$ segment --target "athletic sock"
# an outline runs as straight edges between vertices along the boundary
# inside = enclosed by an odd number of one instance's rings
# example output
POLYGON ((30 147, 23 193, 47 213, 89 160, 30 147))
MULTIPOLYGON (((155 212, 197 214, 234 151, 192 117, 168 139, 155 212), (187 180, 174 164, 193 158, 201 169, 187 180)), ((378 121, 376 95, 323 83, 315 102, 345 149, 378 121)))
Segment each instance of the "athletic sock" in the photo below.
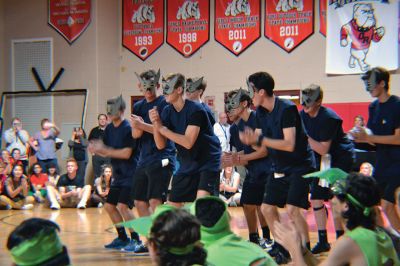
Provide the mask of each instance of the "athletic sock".
POLYGON ((336 237, 337 239, 344 234, 344 230, 336 230, 336 237))
POLYGON ((131 239, 138 241, 140 241, 139 234, 138 233, 134 231, 135 232, 131 232, 131 239))
POLYGON ((258 244, 259 244, 259 237, 258 233, 250 233, 249 236, 250 243, 251 242, 258 244))
POLYGON ((262 228, 263 238, 269 240, 271 239, 269 227, 267 226, 263 227, 262 228))
POLYGON ((319 243, 326 243, 328 242, 327 235, 327 230, 318 230, 318 239, 319 243))
POLYGON ((124 227, 116 227, 116 230, 118 234, 118 237, 122 240, 126 240, 128 238, 124 227))
POLYGON ((311 247, 310 242, 307 242, 306 244, 306 248, 309 250, 311 250, 311 247))

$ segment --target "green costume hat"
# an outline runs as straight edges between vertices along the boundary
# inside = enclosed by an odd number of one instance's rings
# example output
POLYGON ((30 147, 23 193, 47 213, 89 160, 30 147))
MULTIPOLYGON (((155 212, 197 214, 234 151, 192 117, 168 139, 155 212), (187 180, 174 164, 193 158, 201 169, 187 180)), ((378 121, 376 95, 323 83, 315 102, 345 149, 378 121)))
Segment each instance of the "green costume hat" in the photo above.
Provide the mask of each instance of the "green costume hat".
POLYGON ((34 265, 39 265, 44 262, 54 257, 59 254, 63 252, 63 246, 61 242, 55 229, 50 232, 42 230, 37 235, 30 239, 24 241, 19 244, 11 249, 11 253, 12 259, 15 264, 23 266, 34 265))
POLYGON ((347 173, 342 170, 338 168, 329 168, 329 169, 321 171, 319 171, 303 175, 304 178, 318 178, 326 180, 329 184, 334 184, 337 180, 341 180, 346 178, 348 175, 348 173, 347 173))
MULTIPOLYGON (((207 196, 196 200, 195 202, 187 206, 192 214, 199 218, 202 214, 197 205, 204 202, 205 204, 214 205, 216 201, 223 208, 223 212, 215 224, 211 226, 201 226, 201 240, 207 252, 207 262, 211 265, 218 265, 243 266, 250 265, 255 262, 261 266, 275 266, 276 264, 274 260, 262 249, 259 246, 244 240, 232 232, 230 228, 230 217, 225 203, 220 198, 212 196, 207 196)), ((216 215, 211 209, 213 209, 211 206, 210 216, 216 215)))
POLYGON ((134 228, 135 231, 141 235, 148 237, 154 220, 160 215, 168 211, 171 211, 176 209, 176 207, 166 204, 165 204, 157 206, 154 212, 151 216, 142 217, 132 220, 116 224, 118 226, 123 226, 129 228, 134 228))

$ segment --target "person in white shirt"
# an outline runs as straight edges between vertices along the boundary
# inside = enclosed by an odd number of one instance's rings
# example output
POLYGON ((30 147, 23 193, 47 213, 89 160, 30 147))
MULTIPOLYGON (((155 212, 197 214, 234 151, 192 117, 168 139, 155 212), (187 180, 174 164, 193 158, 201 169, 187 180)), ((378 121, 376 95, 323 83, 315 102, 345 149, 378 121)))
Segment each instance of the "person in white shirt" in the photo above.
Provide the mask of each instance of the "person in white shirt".
POLYGON ((229 142, 230 138, 230 134, 229 130, 230 126, 228 123, 227 114, 224 112, 220 112, 219 115, 219 122, 214 124, 213 129, 214 129, 214 133, 218 138, 220 142, 221 146, 222 152, 230 152, 230 146, 229 142))

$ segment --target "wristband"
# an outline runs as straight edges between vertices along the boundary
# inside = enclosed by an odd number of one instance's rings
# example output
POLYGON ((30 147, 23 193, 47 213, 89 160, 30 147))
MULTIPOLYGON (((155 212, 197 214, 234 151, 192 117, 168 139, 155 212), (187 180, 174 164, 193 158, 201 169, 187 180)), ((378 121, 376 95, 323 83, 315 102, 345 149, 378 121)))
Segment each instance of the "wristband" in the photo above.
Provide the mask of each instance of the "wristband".
POLYGON ((261 147, 262 145, 262 141, 263 143, 264 136, 261 134, 258 138, 256 144, 257 146, 261 147))

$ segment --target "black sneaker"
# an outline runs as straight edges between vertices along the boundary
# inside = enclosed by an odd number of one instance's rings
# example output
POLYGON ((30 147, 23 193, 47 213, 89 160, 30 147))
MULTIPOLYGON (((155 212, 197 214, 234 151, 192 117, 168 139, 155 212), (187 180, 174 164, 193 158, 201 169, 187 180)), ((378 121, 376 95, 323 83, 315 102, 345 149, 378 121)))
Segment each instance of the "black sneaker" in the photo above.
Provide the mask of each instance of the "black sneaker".
POLYGON ((259 241, 259 246, 265 250, 269 251, 270 250, 272 249, 274 242, 274 240, 270 239, 266 239, 260 238, 259 241))
POLYGON ((114 239, 110 244, 106 244, 104 247, 108 249, 115 249, 119 250, 124 247, 130 242, 129 238, 128 238, 125 240, 123 240, 117 237, 117 238, 114 239))
POLYGON ((275 262, 279 265, 284 264, 288 264, 291 260, 290 256, 286 256, 283 252, 278 251, 278 253, 274 258, 275 262))
POLYGON ((324 252, 328 252, 331 248, 330 244, 328 243, 323 243, 319 242, 312 248, 311 252, 314 254, 319 254, 324 252))
POLYGON ((148 255, 149 251, 148 248, 144 245, 142 241, 140 241, 136 246, 135 250, 134 251, 135 255, 148 255))
POLYGON ((280 252, 280 249, 279 248, 275 243, 268 252, 268 254, 272 257, 273 257, 277 256, 280 252))

